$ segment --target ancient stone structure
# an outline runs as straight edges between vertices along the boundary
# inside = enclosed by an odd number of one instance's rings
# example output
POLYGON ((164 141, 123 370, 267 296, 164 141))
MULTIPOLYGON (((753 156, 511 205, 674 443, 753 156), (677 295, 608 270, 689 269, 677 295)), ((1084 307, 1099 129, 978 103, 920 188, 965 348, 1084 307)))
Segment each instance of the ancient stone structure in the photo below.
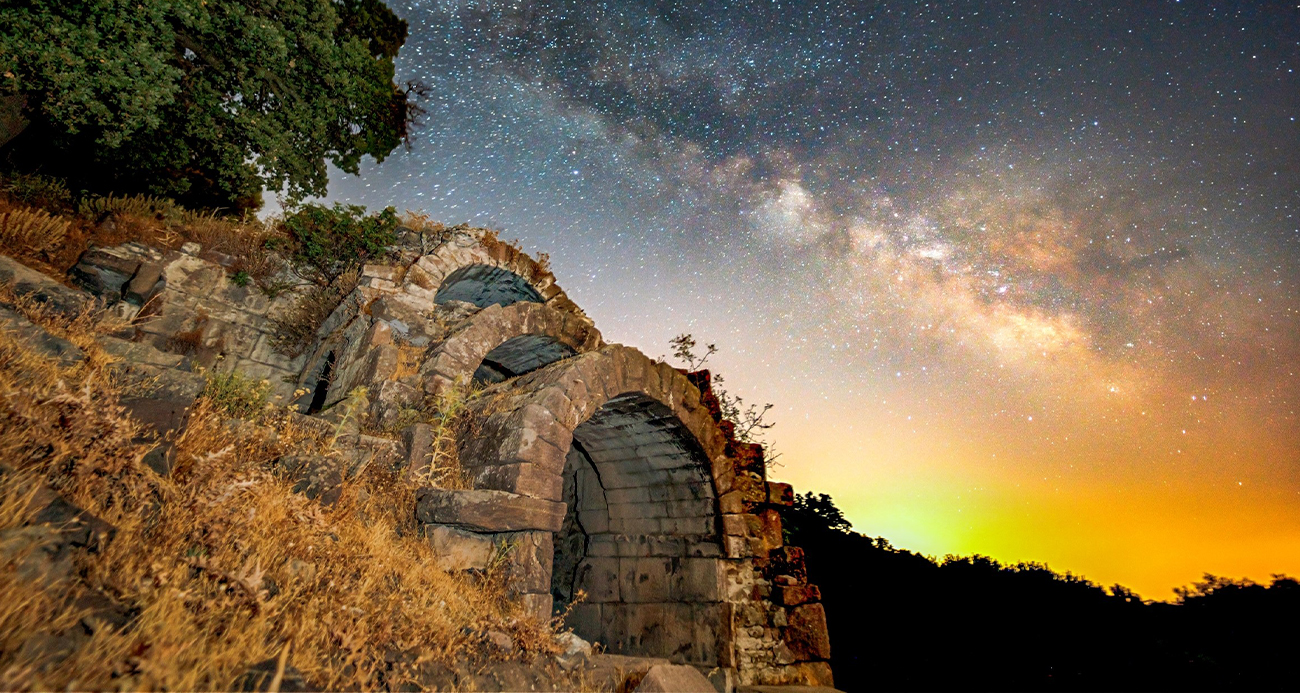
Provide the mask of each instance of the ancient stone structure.
MULTIPOLYGON (((338 467, 319 460, 281 460, 282 469, 303 478, 302 490, 328 503, 346 478, 375 460, 406 467, 417 479, 430 466, 432 428, 426 423, 402 424, 404 414, 471 380, 487 388, 467 405, 476 424, 459 444, 466 488, 423 487, 413 510, 447 570, 484 569, 493 559, 503 560, 511 592, 538 619, 561 614, 580 637, 603 644, 610 653, 664 658, 699 669, 719 690, 755 684, 831 684, 829 643, 818 589, 807 582, 800 549, 784 545, 778 508, 792 503, 790 486, 767 481, 762 447, 737 441, 732 424, 722 419, 707 372, 685 373, 622 345, 606 344, 588 317, 563 293, 550 272, 523 253, 474 229, 448 232, 429 249, 427 239, 405 238, 390 264, 364 266, 361 283, 320 326, 313 344, 297 357, 275 351, 275 323, 296 301, 291 291, 272 300, 254 288, 235 285, 228 273, 229 259, 191 245, 172 254, 133 244, 89 251, 72 272, 72 280, 116 305, 113 309, 133 323, 112 346, 133 367, 170 374, 177 387, 150 402, 160 433, 177 427, 196 391, 190 373, 202 366, 268 380, 277 398, 294 400, 307 419, 330 418, 345 400, 354 406, 365 387, 364 407, 377 428, 401 428, 394 438, 351 434, 352 454, 338 467)), ((166 468, 164 451, 155 468, 166 468)))

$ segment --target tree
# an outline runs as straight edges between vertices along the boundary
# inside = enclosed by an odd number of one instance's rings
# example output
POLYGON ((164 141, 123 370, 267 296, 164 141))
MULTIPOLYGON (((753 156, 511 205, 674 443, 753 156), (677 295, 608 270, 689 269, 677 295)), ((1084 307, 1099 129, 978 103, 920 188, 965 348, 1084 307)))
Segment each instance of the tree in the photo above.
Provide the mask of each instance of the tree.
POLYGON ((292 201, 326 192, 327 162, 355 174, 364 155, 381 160, 405 139, 415 110, 408 100, 409 90, 395 86, 393 59, 406 38, 407 24, 377 0, 0 0, 0 98, 25 105, 23 116, 31 123, 3 148, 6 166, 67 177, 73 188, 148 193, 171 197, 193 207, 255 207, 263 187, 285 192, 292 201))

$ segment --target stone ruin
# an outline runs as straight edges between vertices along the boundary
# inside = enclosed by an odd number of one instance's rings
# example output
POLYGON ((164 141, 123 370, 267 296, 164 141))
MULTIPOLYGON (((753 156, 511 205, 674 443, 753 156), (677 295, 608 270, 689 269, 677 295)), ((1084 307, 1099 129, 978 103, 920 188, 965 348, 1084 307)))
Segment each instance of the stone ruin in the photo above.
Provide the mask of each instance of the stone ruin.
MULTIPOLYGON (((471 380, 487 388, 466 405, 478 424, 458 446, 465 488, 422 487, 412 510, 448 570, 472 570, 502 560, 510 593, 537 619, 563 613, 575 633, 615 654, 663 658, 700 669, 720 691, 746 685, 832 685, 826 620, 818 589, 807 581, 801 549, 784 544, 779 508, 792 504, 791 486, 767 480, 762 446, 737 441, 732 423, 723 419, 706 371, 687 373, 623 345, 606 343, 591 321, 535 259, 479 230, 457 227, 436 237, 404 228, 392 264, 364 265, 360 283, 321 324, 310 347, 292 358, 276 350, 276 318, 293 309, 293 291, 273 298, 231 279, 233 259, 190 244, 169 253, 134 243, 88 250, 69 274, 71 282, 100 297, 132 326, 104 345, 124 361, 118 367, 154 384, 152 392, 124 403, 167 441, 202 388, 201 367, 268 380, 274 396, 323 426, 334 426, 344 404, 364 407, 372 421, 391 428, 408 412, 471 380)), ((428 478, 434 431, 427 423, 412 423, 392 438, 349 432, 341 459, 281 459, 278 464, 302 480, 298 488, 328 504, 338 497, 340 485, 367 464, 391 464, 418 479, 428 478)), ((34 272, 0 257, 0 281, 40 283, 34 272)), ((145 460, 159 472, 168 470, 170 450, 164 441, 145 460)))

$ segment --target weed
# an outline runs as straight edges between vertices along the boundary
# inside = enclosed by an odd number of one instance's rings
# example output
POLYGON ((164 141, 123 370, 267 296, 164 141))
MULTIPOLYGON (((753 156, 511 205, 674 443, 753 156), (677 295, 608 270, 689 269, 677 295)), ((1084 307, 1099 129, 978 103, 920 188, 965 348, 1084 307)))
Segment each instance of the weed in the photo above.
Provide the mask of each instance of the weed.
POLYGON ((251 419, 266 408, 271 384, 265 380, 257 380, 246 377, 237 372, 221 373, 209 370, 205 375, 206 382, 202 395, 216 407, 230 417, 245 419, 251 419))
POLYGON ((20 526, 28 512, 31 483, 38 480, 117 529, 114 539, 97 552, 75 551, 69 580, 55 590, 18 576, 18 554, 0 554, 0 687, 4 689, 229 689, 250 664, 268 659, 293 665, 317 689, 393 689, 419 686, 421 665, 480 666, 494 656, 480 634, 492 629, 507 633, 528 657, 557 651, 548 626, 521 616, 495 581, 431 570, 438 557, 419 535, 412 512, 414 486, 374 464, 346 485, 332 510, 291 491, 293 482, 273 474, 267 462, 288 454, 322 454, 326 441, 302 429, 289 411, 269 406, 255 424, 229 421, 225 387, 213 386, 193 405, 185 431, 176 442, 176 464, 170 477, 159 477, 142 465, 137 424, 123 413, 111 381, 97 368, 64 369, 29 351, 8 333, 0 333, 0 455, 16 469, 0 478, 0 532, 20 526), (115 603, 132 616, 127 627, 85 627, 87 600, 115 603), (26 643, 70 643, 60 657, 26 643))
POLYGON ((70 210, 72 196, 64 181, 52 177, 36 174, 9 174, 0 185, 6 195, 17 202, 57 212, 70 210))
POLYGON ((240 269, 232 274, 230 278, 232 283, 239 287, 246 287, 250 283, 251 278, 248 272, 244 269, 240 269))

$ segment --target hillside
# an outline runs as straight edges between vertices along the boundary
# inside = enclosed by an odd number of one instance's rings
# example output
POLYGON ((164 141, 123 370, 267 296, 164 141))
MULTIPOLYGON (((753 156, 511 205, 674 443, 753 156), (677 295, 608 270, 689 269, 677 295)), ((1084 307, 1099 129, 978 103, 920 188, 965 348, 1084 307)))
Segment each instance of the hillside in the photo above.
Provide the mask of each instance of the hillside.
POLYGON ((1300 676, 1291 664, 1300 637, 1293 625, 1300 616, 1300 582, 1279 574, 1267 585, 1212 576, 1180 591, 1176 603, 1146 601, 1119 585, 1106 589, 1076 575, 1058 573, 1041 564, 1004 565, 982 556, 932 559, 853 532, 829 498, 805 493, 785 515, 791 540, 807 549, 809 579, 820 586, 834 648, 832 661, 837 685, 846 690, 1290 690, 1300 688, 1300 676), (854 557, 846 570, 845 556, 854 557))
POLYGON ((486 230, 436 225, 417 215, 310 206, 273 222, 198 214, 157 198, 72 196, 57 181, 31 176, 7 180, 0 210, 0 286, 3 483, 3 605, 0 668, 6 688, 391 689, 731 690, 754 685, 830 685, 825 613, 805 575, 802 551, 785 543, 777 509, 792 502, 789 486, 767 482, 762 447, 738 441, 711 391, 708 372, 685 373, 620 345, 608 344, 545 266, 486 230))

